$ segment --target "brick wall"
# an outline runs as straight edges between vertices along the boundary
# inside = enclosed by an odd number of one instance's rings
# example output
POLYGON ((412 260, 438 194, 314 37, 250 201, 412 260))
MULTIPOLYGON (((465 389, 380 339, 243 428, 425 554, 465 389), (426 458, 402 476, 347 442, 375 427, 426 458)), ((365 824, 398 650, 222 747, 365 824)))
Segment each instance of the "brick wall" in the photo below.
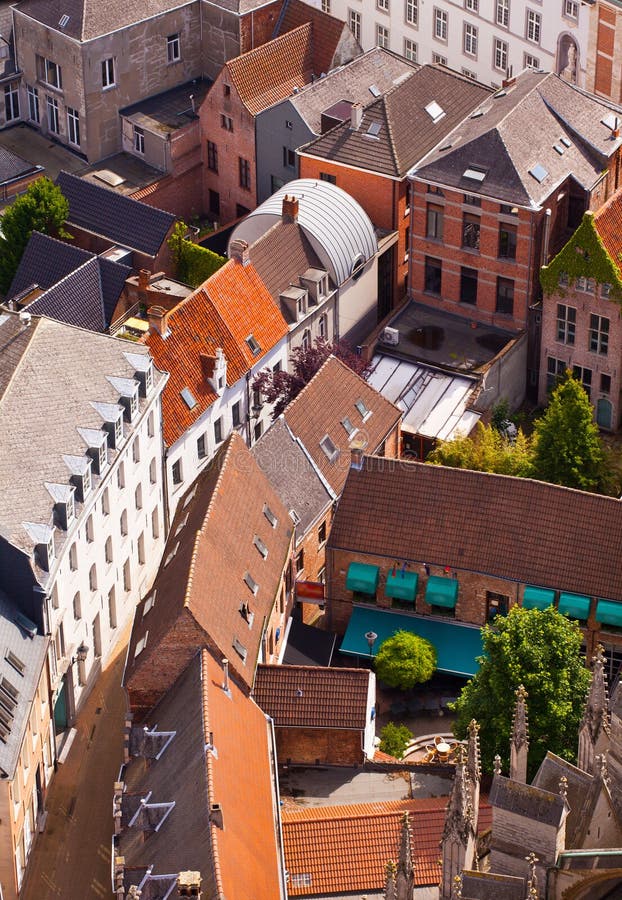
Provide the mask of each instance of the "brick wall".
POLYGON ((251 12, 241 17, 240 24, 240 54, 247 52, 270 41, 273 37, 275 28, 282 6, 282 0, 276 1, 251 12))
POLYGON ((307 764, 355 766, 363 764, 364 760, 363 745, 363 732, 358 730, 287 728, 281 728, 277 726, 275 730, 278 764, 283 765, 289 761, 293 764, 307 764))
POLYGON ((144 203, 172 213, 179 218, 188 223, 196 216, 203 214, 203 199, 202 192, 196 189, 202 178, 202 165, 200 158, 192 167, 187 169, 180 174, 166 176, 148 187, 137 192, 134 197, 144 203))

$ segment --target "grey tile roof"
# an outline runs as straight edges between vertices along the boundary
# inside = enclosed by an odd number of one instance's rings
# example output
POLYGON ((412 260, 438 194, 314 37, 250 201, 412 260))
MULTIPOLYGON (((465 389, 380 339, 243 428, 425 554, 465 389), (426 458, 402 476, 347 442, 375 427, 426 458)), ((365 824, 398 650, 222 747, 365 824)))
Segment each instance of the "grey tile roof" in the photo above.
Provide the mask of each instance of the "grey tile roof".
POLYGON ((304 535, 310 527, 332 502, 332 497, 320 476, 303 449, 290 432, 282 418, 276 421, 253 447, 251 453, 287 509, 295 511, 300 520, 296 528, 297 539, 304 535))
POLYGON ((300 275, 310 268, 323 269, 322 264, 301 227, 298 223, 289 223, 277 222, 249 247, 249 257, 260 277, 271 295, 280 306, 279 299, 281 292, 291 284, 298 284, 300 275))
POLYGON ((98 260, 93 257, 27 305, 26 309, 32 314, 46 316, 76 326, 103 333, 106 328, 101 288, 98 260))
MULTIPOLYGON (((0 400, 0 535, 29 554, 34 544, 23 527, 24 522, 52 524, 52 501, 44 483, 66 484, 71 474, 63 456, 85 456, 87 446, 79 430, 90 429, 102 435, 103 420, 92 403, 119 403, 119 394, 105 376, 132 377, 137 369, 125 355, 148 356, 148 349, 142 345, 80 329, 50 319, 33 316, 29 326, 25 328, 15 312, 0 316, 0 383, 3 387, 0 400)), ((65 532, 56 530, 57 556, 61 540, 66 539, 65 532)), ((164 376, 154 371, 155 388, 162 383, 164 376)), ((94 476, 93 483, 97 487, 100 476, 94 476)), ((140 399, 140 409, 149 401, 140 399)), ((115 451, 109 451, 109 459, 114 459, 115 451)))
POLYGON ((45 661, 49 638, 36 634, 32 635, 17 623, 18 609, 1 590, 0 593, 0 684, 4 678, 18 691, 17 702, 14 709, 10 731, 5 742, 0 741, 0 774, 5 773, 11 778, 14 774, 31 710, 31 704, 35 695, 45 661), (23 665, 23 674, 19 673, 7 658, 8 651, 12 651, 23 665))
POLYGON ((359 102, 366 106, 377 97, 369 89, 374 86, 381 93, 385 93, 416 69, 417 65, 383 48, 375 47, 343 66, 330 72, 327 76, 304 88, 287 101, 295 108, 311 130, 318 136, 321 132, 321 114, 338 101, 345 100, 349 103, 359 102))
POLYGON ((523 900, 527 895, 528 886, 527 879, 509 875, 494 874, 489 872, 465 871, 462 877, 462 900, 500 900, 501 896, 505 900, 523 900))
POLYGON ((18 9, 30 17, 77 40, 86 41, 151 17, 158 15, 186 4, 188 0, 107 0, 103 3, 98 0, 25 0, 18 4, 18 9), (61 30, 59 23, 63 15, 70 16, 67 24, 61 30))
POLYGON ((152 256, 157 254, 175 221, 176 216, 117 193, 113 190, 101 186, 63 171, 58 176, 57 183, 69 203, 68 223, 105 237, 110 241, 152 256))
POLYGON ((38 172, 43 172, 43 167, 29 162, 7 149, 6 147, 0 146, 0 184, 38 172))
POLYGON ((440 67, 426 65, 415 71, 380 98, 366 107, 360 128, 352 131, 349 121, 338 126, 302 148, 303 153, 399 178, 404 177, 409 169, 438 144, 450 131, 491 94, 490 89, 458 74, 440 67), (433 101, 439 104, 446 114, 435 123, 425 108, 433 101), (378 135, 371 136, 369 129, 373 126, 378 135))
POLYGON ((94 254, 68 243, 53 238, 35 231, 31 235, 6 297, 9 300, 26 289, 34 285, 46 290, 94 256, 94 254))
POLYGON ((564 776, 567 780, 568 793, 567 798, 570 809, 566 824, 566 849, 577 848, 581 845, 577 841, 585 827, 589 827, 590 823, 585 821, 584 817, 585 807, 590 795, 590 789, 594 781, 594 777, 554 754, 549 751, 540 766, 532 782, 533 786, 554 793, 559 793, 560 778, 564 776))
POLYGON ((559 826, 565 814, 564 800, 558 792, 554 793, 519 782, 511 780, 503 776, 495 775, 493 780, 488 800, 493 808, 493 822, 495 808, 502 809, 515 815, 533 819, 537 823, 555 827, 559 826))
POLYGON ((514 85, 489 97, 479 108, 483 114, 468 117, 458 124, 441 147, 437 147, 416 167, 416 175, 424 180, 444 184, 468 193, 480 193, 503 202, 538 207, 554 189, 570 175, 588 191, 601 176, 607 160, 622 143, 622 139, 611 140, 611 128, 601 122, 616 109, 603 101, 588 95, 556 75, 525 71, 514 85), (464 177, 464 173, 473 165, 484 172, 482 182, 464 177), (540 181, 532 173, 539 164, 546 173, 540 181))

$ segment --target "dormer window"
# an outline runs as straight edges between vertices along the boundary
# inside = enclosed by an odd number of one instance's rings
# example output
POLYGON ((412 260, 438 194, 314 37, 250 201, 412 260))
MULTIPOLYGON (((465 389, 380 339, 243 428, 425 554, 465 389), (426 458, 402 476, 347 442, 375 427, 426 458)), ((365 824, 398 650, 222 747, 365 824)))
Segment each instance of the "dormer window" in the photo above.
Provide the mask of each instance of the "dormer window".
POLYGON ((130 420, 132 421, 137 414, 139 409, 138 387, 135 392, 130 399, 130 420))
POLYGON ((108 462, 107 451, 107 443, 102 443, 98 450, 98 468, 99 474, 103 473, 106 467, 108 462))
POLYGON ((122 441, 123 435, 123 419, 121 414, 114 423, 114 437, 115 447, 118 447, 122 441))
POLYGON ((103 427, 108 436, 108 443, 111 449, 119 449, 123 439, 123 420, 124 408, 121 404, 101 402, 92 402, 91 405, 99 414, 103 420, 103 427))
POLYGON ((54 516, 56 524, 64 530, 67 531, 71 523, 75 519, 74 486, 67 484, 55 484, 46 482, 45 486, 53 501, 54 516))
POLYGON ((127 378, 107 376, 107 380, 111 385, 119 394, 119 402, 124 409, 126 419, 132 423, 137 414, 139 409, 138 397, 139 391, 139 383, 133 378, 127 378))
POLYGON ((139 383, 140 396, 146 397, 152 389, 154 381, 153 366, 153 361, 148 354, 141 354, 129 352, 124 354, 125 358, 134 369, 134 377, 139 383))
POLYGON ((54 529, 52 526, 25 522, 23 526, 31 541, 34 547, 36 563, 47 572, 51 571, 55 556, 54 539, 54 529))
POLYGON ((65 506, 65 516, 67 525, 68 524, 75 519, 75 510, 74 495, 72 491, 66 501, 65 506))
POLYGON ((145 393, 149 394, 153 386, 153 363, 151 359, 149 359, 148 365, 144 373, 145 389, 145 393))
POLYGON ((346 431, 349 437, 351 437, 355 434, 357 430, 348 417, 344 417, 341 421, 342 425, 346 431))
POLYGON ((46 564, 44 567, 49 572, 55 557, 55 548, 54 544, 53 533, 52 533, 49 538, 48 542, 45 546, 46 564))
POLYGON ((76 497, 79 502, 84 502, 86 497, 92 488, 91 467, 92 462, 90 456, 76 456, 64 455, 63 459, 69 470, 70 474, 70 481, 76 490, 76 497))
POLYGON ((81 477, 81 484, 82 502, 91 489, 91 464, 90 460, 87 460, 87 464, 83 473, 81 477))

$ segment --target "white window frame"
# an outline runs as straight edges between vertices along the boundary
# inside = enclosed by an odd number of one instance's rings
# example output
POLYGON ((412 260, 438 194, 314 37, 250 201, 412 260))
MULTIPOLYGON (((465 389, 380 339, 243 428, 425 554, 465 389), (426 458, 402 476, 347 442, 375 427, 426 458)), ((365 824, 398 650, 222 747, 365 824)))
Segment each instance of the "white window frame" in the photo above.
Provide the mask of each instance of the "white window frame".
POLYGON ((376 22, 376 46, 380 47, 384 49, 389 49, 389 45, 390 35, 389 28, 376 22))
POLYGON ((56 98, 46 95, 46 102, 48 125, 48 130, 52 133, 58 135, 60 134, 60 122, 58 101, 56 98))
POLYGON ((410 25, 417 27, 418 23, 419 4, 418 0, 405 0, 405 22, 410 25))
POLYGON ((67 109, 67 119, 68 141, 75 146, 80 147, 80 117, 78 111, 69 107, 67 109))
POLYGON ((433 15, 434 16, 433 25, 433 37, 437 40, 447 43, 448 37, 448 15, 445 10, 435 7, 433 15))
POLYGON ((418 51, 418 46, 416 42, 409 38, 404 38, 404 43, 403 54, 405 58, 413 62, 417 63, 418 51))
POLYGON ((540 44, 542 25, 542 18, 540 13, 535 10, 527 9, 526 12, 526 24, 525 39, 531 43, 540 44))
POLYGON ((44 68, 43 74, 45 83, 51 87, 61 90, 62 88, 62 70, 60 65, 46 58, 43 58, 44 68), (49 77, 52 72, 55 76, 53 80, 49 77))
POLYGON ((563 0, 563 13, 564 17, 568 18, 576 22, 578 18, 579 8, 579 3, 575 0, 563 0))
POLYGON ((497 70, 503 72, 507 72, 508 56, 508 43, 501 39, 495 37, 493 43, 493 67, 497 70))
POLYGON ((28 105, 29 120, 34 122, 40 125, 40 109, 38 89, 36 87, 28 85, 27 87, 28 105))
POLYGON ((101 61, 102 85, 104 91, 116 86, 116 66, 114 57, 110 57, 101 61))
POLYGON ((133 143, 134 151, 138 154, 144 156, 145 152, 145 136, 144 129, 140 128, 139 126, 133 125, 133 143))
POLYGON ((20 118, 19 88, 16 82, 11 82, 4 87, 5 105, 5 115, 10 106, 11 115, 6 114, 6 121, 10 122, 20 118))
POLYGON ((356 10, 350 9, 348 11, 348 26, 355 39, 360 43, 362 28, 362 16, 360 12, 356 10))
POLYGON ((167 62, 170 64, 177 62, 181 60, 181 47, 180 34, 178 31, 177 33, 167 36, 167 62))
POLYGON ((464 23, 463 42, 463 52, 467 55, 474 58, 477 58, 478 42, 478 28, 472 24, 467 22, 464 23))
POLYGON ((509 0, 496 0, 495 11, 495 20, 497 25, 505 28, 509 28, 509 21, 510 5, 509 0))
POLYGON ((528 53, 524 53, 524 68, 528 69, 539 70, 540 68, 540 60, 532 54, 528 53))

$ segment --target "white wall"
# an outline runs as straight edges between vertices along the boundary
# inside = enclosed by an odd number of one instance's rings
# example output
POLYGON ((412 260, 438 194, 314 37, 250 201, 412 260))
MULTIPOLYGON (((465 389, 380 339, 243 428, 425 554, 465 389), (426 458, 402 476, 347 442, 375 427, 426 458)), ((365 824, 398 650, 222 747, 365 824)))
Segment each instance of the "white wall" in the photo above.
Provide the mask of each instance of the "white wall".
POLYGON ((372 759, 375 752, 376 720, 376 678, 375 673, 370 672, 369 684, 367 702, 367 721, 365 730, 364 745, 364 753, 366 758, 372 759), (372 710, 374 710, 374 716, 372 719, 372 710))

